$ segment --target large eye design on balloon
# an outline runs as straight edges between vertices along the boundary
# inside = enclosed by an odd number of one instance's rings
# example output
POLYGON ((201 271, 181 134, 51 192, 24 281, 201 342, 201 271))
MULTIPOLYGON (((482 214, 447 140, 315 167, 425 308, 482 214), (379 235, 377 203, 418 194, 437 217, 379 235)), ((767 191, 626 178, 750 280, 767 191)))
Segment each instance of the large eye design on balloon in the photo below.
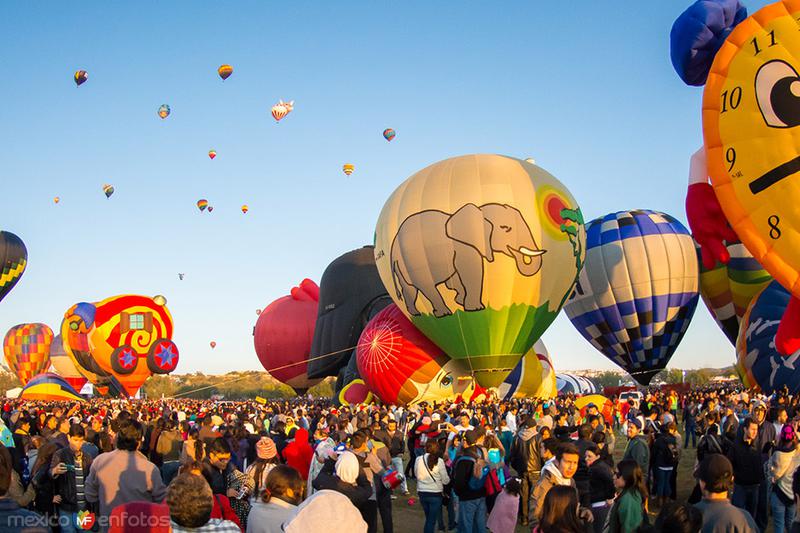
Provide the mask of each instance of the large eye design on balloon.
POLYGON ((767 126, 775 128, 788 128, 800 125, 800 77, 794 68, 783 60, 772 60, 761 66, 756 75, 755 81, 756 97, 758 105, 767 126))
POLYGON ((453 378, 451 374, 447 372, 442 378, 439 383, 440 387, 445 388, 452 386, 453 382, 453 378))

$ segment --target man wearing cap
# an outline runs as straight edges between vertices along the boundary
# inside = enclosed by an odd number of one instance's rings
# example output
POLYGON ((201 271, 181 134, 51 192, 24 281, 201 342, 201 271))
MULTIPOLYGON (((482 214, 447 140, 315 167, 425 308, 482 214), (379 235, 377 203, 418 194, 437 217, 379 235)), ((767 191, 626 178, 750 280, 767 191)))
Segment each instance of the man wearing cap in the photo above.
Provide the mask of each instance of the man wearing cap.
POLYGON ((728 498, 728 493, 734 478, 732 465, 725 456, 718 454, 710 454, 705 457, 698 467, 698 475, 700 488, 704 499, 694 506, 701 511, 703 519, 701 533, 726 533, 730 532, 743 533, 755 533, 759 531, 750 513, 732 505, 728 498))
POLYGON ((639 418, 633 418, 628 421, 627 428, 627 433, 629 440, 624 454, 623 459, 633 459, 640 467, 643 473, 647 473, 649 470, 650 453, 648 444, 641 432, 643 424, 639 418))

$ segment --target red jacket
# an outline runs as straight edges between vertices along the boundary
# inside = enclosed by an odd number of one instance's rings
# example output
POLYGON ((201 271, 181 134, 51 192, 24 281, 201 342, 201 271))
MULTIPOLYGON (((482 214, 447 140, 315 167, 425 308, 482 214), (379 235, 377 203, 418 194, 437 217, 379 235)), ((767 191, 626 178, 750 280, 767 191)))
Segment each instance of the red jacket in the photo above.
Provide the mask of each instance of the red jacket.
POLYGON ((211 514, 211 518, 219 518, 233 522, 241 529, 241 524, 239 519, 233 510, 227 497, 221 494, 214 494, 213 502, 213 506, 211 514))
POLYGON ((304 480, 307 480, 314 453, 312 448, 309 443, 307 430, 300 428, 295 432, 294 440, 288 444, 283 451, 283 456, 287 465, 291 466, 298 471, 304 480))

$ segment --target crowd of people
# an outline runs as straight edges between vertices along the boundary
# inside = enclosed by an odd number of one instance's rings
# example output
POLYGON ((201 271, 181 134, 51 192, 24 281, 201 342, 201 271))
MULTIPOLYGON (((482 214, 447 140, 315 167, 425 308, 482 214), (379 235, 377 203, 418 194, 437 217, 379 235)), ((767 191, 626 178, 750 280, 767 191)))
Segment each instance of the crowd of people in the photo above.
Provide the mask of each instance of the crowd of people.
POLYGON ((2 404, 0 434, 0 531, 207 532, 279 533, 308 531, 345 532, 443 531, 508 533, 523 530, 541 533, 635 532, 764 532, 769 522, 776 533, 800 531, 794 515, 800 493, 799 400, 785 392, 767 397, 733 389, 710 389, 685 393, 655 391, 609 405, 576 407, 572 394, 550 400, 531 399, 460 404, 424 404, 407 408, 380 406, 335 407, 328 400, 304 398, 265 402, 216 402, 189 400, 95 400, 70 404, 9 400, 2 404), (394 524, 393 505, 420 504, 425 525, 394 524), (692 473, 680 475, 678 465, 691 446, 697 457, 692 473), (678 497, 678 487, 694 487, 687 499, 678 497))

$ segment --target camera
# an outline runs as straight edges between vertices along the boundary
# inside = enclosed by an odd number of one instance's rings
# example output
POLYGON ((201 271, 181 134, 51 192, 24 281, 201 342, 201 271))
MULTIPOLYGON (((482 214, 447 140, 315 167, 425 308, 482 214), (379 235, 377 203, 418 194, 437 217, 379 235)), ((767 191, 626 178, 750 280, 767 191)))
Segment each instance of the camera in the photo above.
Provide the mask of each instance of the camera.
POLYGON ((438 431, 444 431, 448 429, 448 424, 446 423, 439 423, 438 426, 438 431))

